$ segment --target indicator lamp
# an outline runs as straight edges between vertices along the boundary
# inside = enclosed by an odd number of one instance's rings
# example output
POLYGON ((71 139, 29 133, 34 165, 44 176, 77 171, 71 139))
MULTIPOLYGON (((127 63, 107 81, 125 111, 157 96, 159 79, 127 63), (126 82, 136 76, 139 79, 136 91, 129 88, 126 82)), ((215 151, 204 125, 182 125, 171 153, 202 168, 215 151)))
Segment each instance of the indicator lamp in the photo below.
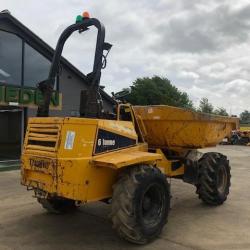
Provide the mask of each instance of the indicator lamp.
POLYGON ((78 23, 82 21, 83 17, 80 15, 79 14, 76 18, 76 23, 78 23))
POLYGON ((89 19, 90 17, 90 16, 89 12, 85 11, 82 13, 82 17, 86 19, 89 19))

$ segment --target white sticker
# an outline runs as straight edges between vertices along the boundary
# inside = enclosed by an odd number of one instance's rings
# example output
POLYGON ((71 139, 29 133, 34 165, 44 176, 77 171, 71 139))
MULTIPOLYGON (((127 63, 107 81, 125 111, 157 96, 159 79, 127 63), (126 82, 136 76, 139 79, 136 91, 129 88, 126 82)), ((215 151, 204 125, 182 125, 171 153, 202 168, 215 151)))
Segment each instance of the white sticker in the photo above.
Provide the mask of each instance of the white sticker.
POLYGON ((67 131, 66 137, 65 144, 64 148, 70 150, 74 149, 73 148, 75 136, 75 132, 73 131, 67 131))
POLYGON ((160 116, 154 116, 153 119, 155 120, 159 120, 160 118, 160 116))
POLYGON ((148 108, 148 113, 153 113, 153 109, 152 108, 148 108))

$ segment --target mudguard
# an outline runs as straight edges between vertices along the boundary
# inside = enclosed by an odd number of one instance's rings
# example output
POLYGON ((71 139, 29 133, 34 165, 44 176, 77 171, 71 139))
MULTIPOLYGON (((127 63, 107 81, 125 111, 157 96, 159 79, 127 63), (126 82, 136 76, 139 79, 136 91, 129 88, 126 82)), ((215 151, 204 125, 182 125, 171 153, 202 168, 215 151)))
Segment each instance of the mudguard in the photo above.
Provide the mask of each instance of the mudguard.
POLYGON ((114 168, 112 169, 117 169, 131 165, 133 165, 142 164, 142 163, 155 165, 156 163, 162 159, 162 155, 161 154, 145 152, 139 150, 139 147, 133 147, 126 149, 112 152, 100 155, 93 157, 93 161, 92 162, 94 166, 105 167, 114 168))

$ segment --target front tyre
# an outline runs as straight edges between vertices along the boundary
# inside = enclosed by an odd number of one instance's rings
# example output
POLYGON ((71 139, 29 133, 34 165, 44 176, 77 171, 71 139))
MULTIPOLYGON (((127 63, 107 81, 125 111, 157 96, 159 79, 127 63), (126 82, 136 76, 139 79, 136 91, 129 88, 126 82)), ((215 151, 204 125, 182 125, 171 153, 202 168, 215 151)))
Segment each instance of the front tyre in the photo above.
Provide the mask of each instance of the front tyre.
POLYGON ((136 244, 145 244, 156 238, 161 232, 163 227, 166 223, 170 207, 170 193, 169 186, 165 177, 157 168, 147 165, 141 165, 139 166, 135 166, 125 170, 120 177, 120 178, 113 188, 112 209, 112 217, 113 227, 117 232, 121 238, 136 244))
POLYGON ((199 161, 199 177, 197 187, 197 193, 202 201, 207 204, 212 205, 221 205, 226 200, 229 193, 230 183, 231 176, 230 171, 229 161, 228 161, 226 156, 219 153, 210 152, 212 153, 205 153, 199 161))

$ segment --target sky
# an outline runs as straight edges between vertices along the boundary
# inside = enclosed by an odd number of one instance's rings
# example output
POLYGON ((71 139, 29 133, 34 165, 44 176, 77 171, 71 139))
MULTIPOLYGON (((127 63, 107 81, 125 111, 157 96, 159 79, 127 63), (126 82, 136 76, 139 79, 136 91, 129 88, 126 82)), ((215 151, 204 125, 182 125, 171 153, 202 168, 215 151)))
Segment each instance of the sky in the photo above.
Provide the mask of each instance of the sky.
MULTIPOLYGON (((89 11, 91 17, 97 17, 106 27, 106 41, 113 45, 108 58, 107 68, 103 70, 101 84, 105 86, 105 90, 109 93, 118 91, 131 85, 136 78, 157 75, 168 78, 171 82, 181 90, 187 92, 197 107, 202 97, 206 97, 216 107, 225 107, 230 114, 238 114, 246 109, 250 110, 250 39, 249 35, 250 25, 250 0, 211 0, 207 1, 199 0, 159 0, 155 1, 145 0, 136 1, 132 0, 52 0, 37 1, 33 0, 0 0, 1 10, 7 9, 20 21, 51 46, 55 48, 57 40, 60 34, 66 27, 74 22, 76 16, 85 10, 89 11)), ((80 35, 76 33, 67 43, 63 54, 69 61, 85 74, 90 72, 92 67, 96 33, 93 29, 80 35)))

